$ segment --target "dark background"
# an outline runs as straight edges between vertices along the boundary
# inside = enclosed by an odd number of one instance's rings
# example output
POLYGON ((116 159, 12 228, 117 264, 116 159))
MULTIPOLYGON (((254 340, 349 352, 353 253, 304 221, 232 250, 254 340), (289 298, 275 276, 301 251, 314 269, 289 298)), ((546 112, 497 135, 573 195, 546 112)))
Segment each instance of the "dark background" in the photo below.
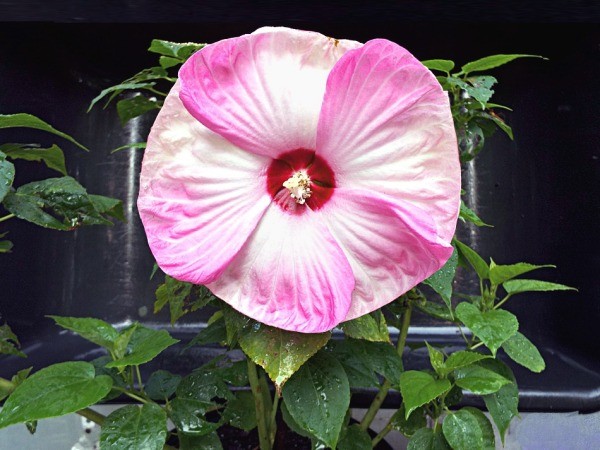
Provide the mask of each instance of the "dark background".
MULTIPOLYGON (((600 132, 598 127, 600 34, 597 3, 581 1, 525 6, 509 1, 492 7, 472 2, 379 2, 370 5, 329 2, 325 4, 280 2, 196 2, 131 1, 127 2, 0 2, 0 114, 23 112, 35 114, 89 146, 90 154, 42 133, 18 130, 0 130, 0 142, 24 142, 59 143, 66 150, 68 170, 91 192, 123 199, 129 223, 78 230, 72 233, 44 230, 14 219, 0 225, 15 245, 12 254, 0 255, 0 316, 19 334, 30 356, 26 362, 9 358, 0 363, 3 377, 16 369, 80 356, 86 352, 59 333, 45 314, 99 317, 118 324, 130 319, 165 324, 168 316, 152 314, 153 293, 157 283, 148 281, 153 264, 135 208, 141 150, 130 150, 111 155, 110 150, 126 143, 144 140, 153 118, 139 119, 122 128, 113 107, 84 113, 91 99, 104 89, 157 62, 156 56, 145 52, 152 38, 180 41, 209 42, 246 33, 264 25, 283 25, 318 31, 330 36, 364 41, 374 38, 389 38, 408 49, 420 59, 451 58, 459 65, 495 53, 526 53, 546 56, 549 60, 521 59, 491 72, 499 81, 493 101, 512 107, 515 111, 504 115, 516 134, 514 143, 500 133, 492 138, 475 164, 463 174, 475 211, 495 228, 462 228, 459 234, 485 257, 506 264, 520 261, 557 264, 558 269, 535 272, 543 279, 577 287, 579 292, 518 295, 506 305, 520 320, 522 332, 541 348, 549 368, 541 375, 531 375, 515 367, 522 394, 521 408, 538 410, 577 409, 587 411, 600 409, 600 303, 598 222, 600 206, 600 132)), ((54 175, 33 163, 18 165, 16 185, 54 175)), ((417 316, 412 330, 415 341, 430 323, 428 319, 417 316)), ((417 350, 410 361, 419 366, 423 356, 417 350)), ((445 332, 428 340, 453 340, 445 332)), ((198 317, 183 321, 193 329, 198 317)), ((455 289, 470 290, 468 280, 455 289)))

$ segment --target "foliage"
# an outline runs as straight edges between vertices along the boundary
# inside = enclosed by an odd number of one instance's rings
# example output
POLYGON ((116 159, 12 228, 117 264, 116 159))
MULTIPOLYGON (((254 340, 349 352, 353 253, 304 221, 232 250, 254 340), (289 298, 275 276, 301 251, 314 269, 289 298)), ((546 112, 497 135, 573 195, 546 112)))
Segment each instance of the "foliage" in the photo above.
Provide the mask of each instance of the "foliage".
MULTIPOLYGON (((41 369, 29 377, 29 370, 19 372, 10 380, 0 380, 0 399, 6 398, 0 417, 0 427, 77 412, 102 424, 101 448, 172 449, 166 422, 172 422, 180 449, 222 448, 216 429, 225 424, 247 431, 257 428, 262 450, 272 449, 277 431, 278 410, 289 428, 312 441, 313 448, 364 449, 376 444, 391 430, 397 430, 410 438, 408 449, 495 449, 494 424, 502 440, 512 418, 518 414, 518 390, 512 370, 497 358, 500 351, 530 371, 541 372, 546 365, 538 349, 519 330, 518 318, 501 307, 516 294, 573 289, 565 285, 516 277, 549 266, 524 263, 501 265, 484 259, 473 249, 455 238, 453 255, 442 269, 381 310, 341 324, 339 331, 308 335, 280 330, 246 318, 213 296, 209 289, 167 277, 156 291, 155 313, 168 306, 172 323, 203 308, 216 308, 206 327, 187 345, 224 345, 227 350, 189 374, 174 374, 163 368, 142 379, 140 366, 160 357, 161 353, 178 342, 165 330, 157 330, 135 323, 119 330, 100 319, 50 316, 56 324, 103 348, 107 355, 92 362, 64 362, 41 369), (404 371, 402 358, 411 312, 414 308, 460 328, 465 347, 451 353, 426 343, 431 367, 404 371), (401 393, 403 401, 383 431, 372 440, 366 431, 390 389, 401 393), (360 424, 350 424, 348 410, 353 389, 378 388, 377 396, 360 424), (456 292, 454 280, 458 271, 471 270, 480 282, 478 294, 456 292), (87 407, 122 395, 134 402, 102 418, 87 407), (459 407, 463 390, 482 397, 493 423, 477 408, 459 407), (397 334, 397 347, 391 343, 397 334)), ((0 147, 0 202, 14 216, 52 229, 67 230, 89 224, 111 224, 110 218, 124 219, 120 201, 89 194, 67 173, 62 150, 56 146, 45 149, 29 144, 6 144, 0 147), (63 176, 13 188, 15 166, 10 160, 40 161, 63 176)), ((438 74, 438 79, 450 96, 462 163, 475 159, 489 136, 499 128, 512 139, 512 129, 494 109, 508 109, 490 102, 497 79, 483 72, 527 55, 494 55, 465 64, 456 73, 454 61, 438 59, 423 63, 438 74)), ((89 105, 114 102, 122 123, 159 109, 170 85, 176 81, 174 70, 203 45, 154 40, 148 50, 158 56, 158 64, 102 91, 89 105)), ((31 115, 0 116, 0 128, 25 125, 52 133, 83 147, 73 139, 31 115)), ((0 326, 0 352, 22 356, 17 338, 7 325, 0 326)), ((489 226, 462 202, 459 218, 471 226, 489 226)), ((11 250, 8 241, 0 241, 0 252, 11 250)), ((145 148, 142 141, 127 147, 145 148)))

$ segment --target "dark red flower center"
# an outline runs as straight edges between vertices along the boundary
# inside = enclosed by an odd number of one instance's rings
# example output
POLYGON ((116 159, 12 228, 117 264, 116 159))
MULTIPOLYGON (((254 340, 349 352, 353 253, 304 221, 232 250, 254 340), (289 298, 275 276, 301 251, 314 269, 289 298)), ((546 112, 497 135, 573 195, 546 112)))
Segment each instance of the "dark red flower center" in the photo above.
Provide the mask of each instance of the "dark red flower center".
POLYGON ((332 195, 335 187, 335 179, 334 174, 328 163, 313 150, 297 149, 282 154, 272 161, 267 171, 267 190, 275 202, 283 209, 291 213, 301 213, 306 205, 313 210, 321 208, 329 199, 332 195), (309 179, 307 186, 308 191, 302 189, 306 196, 302 198, 292 196, 298 192, 283 185, 290 186, 290 180, 300 180, 304 182, 309 179))

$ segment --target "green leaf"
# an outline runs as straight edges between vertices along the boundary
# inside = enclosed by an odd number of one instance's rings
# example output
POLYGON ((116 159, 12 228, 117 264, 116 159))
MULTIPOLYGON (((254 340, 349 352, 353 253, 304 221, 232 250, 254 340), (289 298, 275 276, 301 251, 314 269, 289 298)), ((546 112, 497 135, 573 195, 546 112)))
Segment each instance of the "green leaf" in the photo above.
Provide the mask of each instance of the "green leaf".
POLYGON ((24 353, 19 350, 20 345, 19 341, 17 337, 12 331, 10 327, 6 324, 0 326, 0 354, 4 354, 15 355, 22 357, 27 357, 24 353))
POLYGON ((429 315, 433 317, 441 320, 450 321, 455 321, 451 311, 448 309, 447 305, 443 305, 429 301, 424 302, 416 304, 417 308, 429 315))
POLYGON ((444 366, 444 354, 439 350, 429 345, 429 343, 425 342, 428 350, 431 365, 436 373, 440 374, 440 372, 444 366))
POLYGON ((95 370, 92 364, 85 362, 66 362, 52 365, 42 369, 23 381, 14 391, 6 401, 0 414, 0 428, 13 424, 60 416, 77 411, 96 403, 108 394, 112 386, 112 379, 107 376, 95 376, 95 370))
POLYGON ((0 202, 2 202, 6 195, 10 190, 14 180, 15 172, 15 167, 10 161, 6 160, 6 155, 0 150, 0 202))
POLYGON ((112 225, 111 221, 104 217, 102 212, 98 211, 84 188, 74 179, 70 177, 50 178, 41 181, 29 183, 18 188, 16 192, 10 192, 4 199, 5 208, 20 218, 44 227, 60 230, 71 230, 84 225, 93 225, 97 224, 112 225))
POLYGON ((473 250, 469 247, 456 239, 455 238, 453 242, 460 253, 470 264, 474 269, 478 275, 480 279, 484 280, 489 278, 489 267, 485 261, 473 250))
POLYGON ((106 364, 112 361, 111 355, 104 355, 89 362, 94 366, 96 377, 105 375, 110 377, 112 379, 113 385, 110 392, 106 396, 102 398, 101 402, 110 401, 123 395, 123 389, 127 389, 127 385, 122 374, 115 368, 105 368, 106 364))
POLYGON ((232 399, 233 395, 224 381, 219 374, 214 372, 211 367, 207 367, 207 371, 201 370, 196 371, 182 379, 177 388, 176 394, 179 399, 192 399, 201 401, 208 405, 215 399, 232 399))
POLYGON ((224 412, 224 416, 230 425, 248 432, 257 426, 254 397, 252 393, 248 391, 240 391, 235 393, 235 398, 228 401, 224 412))
POLYGON ((160 109, 161 105, 156 99, 146 97, 138 93, 130 98, 124 99, 117 102, 117 110, 122 126, 124 126, 129 120, 142 115, 150 111, 160 109))
POLYGON ((430 60, 422 61, 422 64, 426 67, 431 70, 436 70, 448 73, 453 69, 455 65, 453 61, 449 60, 441 59, 434 59, 430 60))
POLYGON ((154 313, 158 312, 167 304, 169 305, 171 320, 171 325, 184 315, 197 310, 205 306, 215 298, 209 290, 205 286, 197 285, 177 280, 169 276, 165 276, 165 282, 158 287, 156 291, 156 300, 154 306, 154 313))
MULTIPOLYGON (((1 242, 0 240, 0 253, 9 253, 13 247, 13 243, 10 241, 6 240, 2 240, 1 242)), ((0 350, 0 353, 2 353, 2 350, 0 350)))
POLYGON ((124 213, 122 201, 117 199, 112 198, 98 195, 94 195, 90 194, 88 197, 97 212, 114 218, 122 222, 126 222, 126 219, 124 213))
POLYGON ((63 138, 74 144, 84 150, 89 151, 87 148, 78 142, 71 136, 56 129, 44 121, 35 116, 24 113, 17 113, 19 114, 5 115, 0 115, 0 129, 7 128, 27 128, 36 129, 48 132, 63 138))
POLYGON ((380 383, 375 373, 382 375, 395 385, 399 384, 399 377, 402 370, 402 361, 393 345, 381 342, 372 342, 348 338, 343 340, 331 340, 325 349, 332 354, 342 365, 347 375, 351 387, 378 387, 380 383))
POLYGON ((106 322, 99 319, 91 318, 62 317, 60 316, 46 316, 51 318, 60 326, 76 333, 85 339, 110 350, 114 350, 114 344, 120 334, 113 326, 106 322))
POLYGON ((422 428, 417 430, 408 443, 407 450, 452 450, 441 432, 434 432, 431 428, 422 428))
POLYGON ((205 46, 207 44, 189 43, 179 43, 163 40, 153 39, 149 48, 148 51, 162 55, 176 58, 180 60, 186 60, 191 54, 205 46))
POLYGON ((434 289, 441 297, 451 313, 451 305, 452 285, 455 275, 458 259, 458 254, 455 248, 451 256, 441 269, 440 269, 423 282, 434 289))
POLYGON ((493 95, 494 91, 490 88, 498 82, 494 77, 490 76, 478 76, 476 77, 472 77, 468 79, 470 86, 467 86, 466 90, 469 95, 476 100, 484 107, 493 95))
POLYGON ((127 349, 125 355, 119 359, 108 364, 106 367, 121 367, 138 365, 143 364, 153 359, 164 350, 180 341, 172 338, 166 330, 156 330, 144 327, 138 324, 135 329, 127 345, 127 349))
POLYGON ((223 448, 218 435, 215 431, 205 435, 197 436, 193 435, 189 435, 182 433, 179 434, 179 440, 180 446, 179 450, 223 450, 223 448))
POLYGON ((192 346, 196 345, 201 346, 209 344, 220 344, 226 341, 227 337, 226 332, 225 321, 221 319, 211 323, 205 328, 200 331, 189 343, 186 347, 186 349, 192 346))
POLYGON ((282 415, 283 420, 290 429, 290 430, 299 435, 307 438, 314 439, 314 437, 308 432, 302 428, 295 421, 289 412, 285 402, 280 403, 280 408, 282 415))
POLYGON ((400 408, 394 413, 390 420, 390 424, 394 430, 401 432, 404 436, 409 437, 413 436, 420 428, 426 427, 427 423, 424 408, 417 408, 407 419, 404 404, 402 404, 400 408))
POLYGON ((467 63, 461 67, 461 72, 466 74, 479 71, 483 71, 498 67, 518 58, 529 57, 548 59, 538 55, 518 54, 499 54, 495 55, 489 56, 467 63))
POLYGON ((367 314, 346 322, 343 322, 340 326, 346 336, 357 339, 362 339, 374 342, 390 342, 389 333, 385 319, 381 311, 377 309, 375 312, 367 314))
POLYGON ((43 162, 49 168, 57 171, 66 176, 67 172, 65 164, 65 159, 63 151, 57 145, 53 145, 49 148, 40 148, 36 145, 16 144, 5 144, 0 146, 0 152, 4 152, 10 159, 21 159, 31 161, 43 162))
POLYGON ((478 395, 483 395, 495 393, 504 385, 511 383, 511 381, 498 374, 493 371, 477 365, 471 365, 455 370, 455 384, 462 388, 470 391, 478 395))
POLYGON ((169 417, 175 426, 180 431, 179 435, 207 435, 215 431, 221 424, 207 421, 204 416, 206 412, 213 408, 215 404, 192 398, 181 398, 177 397, 170 402, 168 407, 169 417))
POLYGON ((165 370, 159 370, 152 373, 145 385, 144 389, 147 395, 152 399, 158 401, 164 401, 172 397, 180 383, 182 378, 181 375, 173 374, 165 370))
POLYGON ((461 200, 459 218, 464 222, 470 222, 478 226, 482 226, 491 227, 493 226, 484 222, 477 216, 475 212, 468 208, 464 203, 462 199, 461 200))
POLYGON ((494 371, 498 374, 512 381, 512 383, 503 386, 498 392, 483 396, 486 407, 493 419, 499 431, 503 444, 505 434, 512 419, 518 415, 518 405, 519 391, 513 374, 509 367, 494 358, 479 362, 481 366, 494 371))
POLYGON ((453 353, 449 356, 445 362, 444 367, 441 369, 440 374, 445 376, 446 375, 454 370, 464 367, 468 366, 474 363, 484 359, 490 358, 492 356, 470 351, 458 351, 453 353))
POLYGON ((496 265, 493 261, 490 267, 490 280, 494 285, 499 285, 519 275, 535 270, 543 268, 554 268, 557 266, 551 265, 536 265, 525 263, 519 263, 508 265, 496 265))
MULTIPOLYGON (((275 384, 277 389, 281 388, 292 375, 312 356, 330 340, 331 332, 308 334, 288 331, 268 326, 254 321, 249 321, 239 331, 239 344, 246 355, 255 363, 264 368, 269 377, 275 384)), ((231 314, 240 315, 227 308, 225 316, 226 321, 231 321, 231 314)))
POLYGON ((180 59, 167 56, 160 56, 159 61, 160 66, 165 69, 167 69, 178 65, 182 63, 180 59))
POLYGON ((453 450, 483 450, 483 435, 478 419, 468 410, 462 409, 448 415, 444 420, 442 426, 444 436, 453 450))
POLYGON ((343 424, 345 415, 350 403, 350 391, 347 377, 340 363, 332 356, 324 352, 319 352, 300 368, 289 380, 283 388, 283 397, 290 414, 298 425, 306 430, 332 448, 336 448, 337 441, 343 424))
POLYGON ((482 433, 483 443, 483 450, 496 450, 495 440, 495 436, 493 427, 491 423, 487 417, 483 412, 476 408, 472 407, 465 407, 461 409, 470 413, 478 422, 480 429, 482 433))
POLYGON ((111 99, 118 95, 126 90, 135 90, 146 89, 152 87, 157 83, 153 82, 126 82, 116 85, 112 86, 101 91, 101 93, 92 100, 88 108, 87 112, 89 113, 96 103, 111 93, 111 99))
POLYGON ((366 449, 371 448, 371 438, 369 434, 366 430, 361 429, 359 424, 355 424, 348 427, 343 434, 337 446, 336 450, 362 450, 366 449))
POLYGON ((226 382, 234 386, 241 387, 248 386, 249 382, 248 378, 248 374, 247 363, 245 359, 240 361, 236 361, 232 363, 227 365, 221 366, 216 369, 221 379, 226 382))
POLYGON ((11 383, 2 383, 0 386, 0 401, 4 400, 7 397, 28 377, 31 371, 32 367, 28 367, 30 368, 19 370, 11 379, 11 383))
POLYGON ((545 362, 535 345, 521 333, 518 332, 501 345, 502 347, 509 357, 514 361, 532 371, 532 372, 539 373, 545 369, 545 362))
POLYGON ((512 295, 524 292, 537 292, 554 291, 577 290, 575 288, 560 284, 537 280, 523 279, 515 279, 504 282, 502 285, 507 293, 512 295))
POLYGON ((144 142, 139 142, 137 143, 132 143, 121 146, 114 149, 109 152, 112 154, 122 150, 131 148, 134 149, 145 149, 148 143, 144 142))
POLYGON ((490 350, 494 356, 500 346, 517 332, 519 324, 517 318, 511 313, 501 309, 482 312, 474 305, 466 302, 462 302, 456 307, 455 314, 486 346, 490 350))
POLYGON ((103 450, 162 450, 167 438, 166 414, 160 406, 152 403, 146 403, 141 408, 136 405, 128 405, 114 411, 105 419, 101 429, 100 440, 100 445, 103 450))
MULTIPOLYGON (((497 115, 492 111, 488 113, 484 112, 480 113, 479 117, 484 118, 490 120, 508 136, 512 140, 514 140, 514 137, 512 129, 502 118, 497 115)), ((490 108, 493 106, 497 108, 502 106, 489 103, 488 102, 487 107, 490 108)))
POLYGON ((406 410, 407 420, 411 413, 419 407, 428 403, 451 389, 451 383, 445 379, 437 380, 432 376, 425 372, 412 370, 403 372, 400 377, 400 389, 406 410))

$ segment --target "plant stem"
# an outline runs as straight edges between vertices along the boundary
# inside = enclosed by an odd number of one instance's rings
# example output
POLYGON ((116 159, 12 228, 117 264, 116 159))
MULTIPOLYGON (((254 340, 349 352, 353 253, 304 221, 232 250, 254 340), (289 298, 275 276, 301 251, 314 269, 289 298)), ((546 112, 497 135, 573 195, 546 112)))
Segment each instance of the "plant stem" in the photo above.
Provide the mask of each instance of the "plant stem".
POLYGON ((372 447, 374 448, 393 428, 390 421, 373 439, 372 442, 372 447))
POLYGON ((248 372, 248 376, 255 403, 255 408, 259 438, 259 441, 261 450, 271 450, 271 443, 269 436, 266 420, 265 405, 261 386, 258 378, 256 366, 250 358, 247 358, 248 372))
POLYGON ((473 350, 483 345, 483 342, 480 342, 474 345, 470 346, 469 350, 473 350))
POLYGON ((8 214, 8 215, 1 217, 0 218, 0 222, 2 222, 10 219, 15 217, 15 214, 8 214))
POLYGON ((14 391, 14 384, 10 381, 0 377, 0 389, 4 391, 7 391, 12 392, 13 389, 14 391))
MULTIPOLYGON (((391 383, 389 380, 385 379, 373 401, 360 424, 360 428, 364 430, 368 429, 375 417, 387 395, 391 387, 391 383)), ((397 350, 398 354, 402 359, 412 312, 412 307, 409 302, 403 315, 400 332, 397 344, 397 350)))
POLYGON ((508 301, 511 296, 511 294, 509 294, 506 296, 493 307, 493 309, 497 309, 501 306, 506 302, 508 301))
POLYGON ((103 415, 89 408, 84 408, 76 412, 79 415, 84 417, 100 426, 102 426, 106 417, 103 415))
POLYGON ((271 445, 274 445, 277 428, 276 418, 277 414, 279 399, 279 394, 275 393, 272 407, 269 428, 271 445))

